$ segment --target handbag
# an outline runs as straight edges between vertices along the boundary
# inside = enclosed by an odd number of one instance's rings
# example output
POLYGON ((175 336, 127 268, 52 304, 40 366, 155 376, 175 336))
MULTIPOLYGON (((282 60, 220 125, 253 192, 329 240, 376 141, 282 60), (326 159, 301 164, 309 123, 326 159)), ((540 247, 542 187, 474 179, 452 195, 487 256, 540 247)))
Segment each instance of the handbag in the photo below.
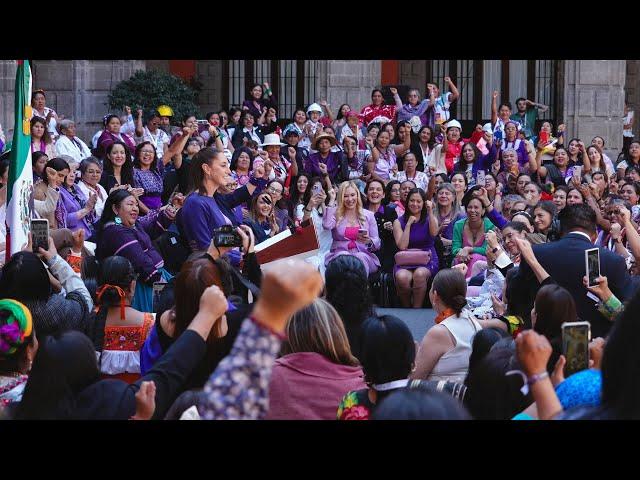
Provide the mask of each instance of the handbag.
POLYGON ((394 258, 396 266, 411 265, 424 265, 428 264, 431 258, 431 252, 418 249, 410 249, 408 250, 400 251, 395 254, 394 258))

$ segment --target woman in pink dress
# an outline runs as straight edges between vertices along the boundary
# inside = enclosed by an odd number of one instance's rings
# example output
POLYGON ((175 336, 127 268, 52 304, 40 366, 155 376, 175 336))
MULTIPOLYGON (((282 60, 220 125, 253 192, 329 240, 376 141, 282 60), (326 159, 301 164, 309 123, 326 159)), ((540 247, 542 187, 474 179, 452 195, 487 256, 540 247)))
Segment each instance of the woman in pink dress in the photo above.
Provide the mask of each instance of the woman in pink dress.
POLYGON ((373 212, 364 209, 359 191, 355 183, 351 181, 342 183, 337 195, 337 207, 336 203, 336 194, 334 189, 329 190, 330 206, 326 210, 323 220, 323 227, 328 230, 332 230, 333 241, 330 252, 326 256, 325 265, 338 256, 346 254, 358 257, 363 263, 368 274, 376 272, 380 266, 379 260, 373 252, 380 248, 381 242, 379 237, 377 223, 373 212))

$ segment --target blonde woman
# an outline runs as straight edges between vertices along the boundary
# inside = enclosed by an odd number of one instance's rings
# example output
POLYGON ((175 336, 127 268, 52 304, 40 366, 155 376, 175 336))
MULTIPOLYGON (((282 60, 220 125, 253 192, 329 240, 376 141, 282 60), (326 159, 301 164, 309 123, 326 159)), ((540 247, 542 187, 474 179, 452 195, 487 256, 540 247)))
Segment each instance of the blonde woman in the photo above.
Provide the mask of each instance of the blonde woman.
POLYGON ((282 346, 280 358, 276 360, 272 373, 269 392, 269 411, 266 418, 276 420, 334 420, 336 416, 336 407, 348 391, 366 388, 362 370, 357 359, 352 354, 348 338, 341 318, 332 305, 322 298, 317 298, 311 305, 300 310, 290 319, 285 330, 287 339, 282 346))
MULTIPOLYGON (((368 274, 376 272, 380 266, 379 260, 373 252, 379 249, 381 245, 374 213, 364 209, 361 196, 357 187, 353 181, 341 183, 337 196, 337 205, 327 207, 323 219, 323 228, 332 231, 333 242, 330 250, 325 259, 325 265, 339 255, 348 254, 358 257, 363 263, 368 274)), ((336 205, 335 193, 330 189, 330 205, 336 205)))

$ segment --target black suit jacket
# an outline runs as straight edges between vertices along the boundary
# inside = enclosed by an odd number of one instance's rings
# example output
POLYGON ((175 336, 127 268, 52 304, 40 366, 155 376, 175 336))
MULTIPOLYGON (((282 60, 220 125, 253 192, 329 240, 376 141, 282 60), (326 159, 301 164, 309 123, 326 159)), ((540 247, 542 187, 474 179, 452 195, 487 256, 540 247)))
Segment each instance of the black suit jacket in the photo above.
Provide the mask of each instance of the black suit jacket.
MULTIPOLYGON (((593 338, 606 336, 613 324, 597 311, 595 302, 587 296, 588 291, 583 284, 583 278, 586 273, 584 251, 595 247, 586 237, 578 233, 569 233, 557 241, 533 246, 533 250, 538 261, 557 284, 568 290, 576 302, 577 313, 580 320, 590 322, 593 338)), ((620 256, 608 250, 600 248, 600 255, 601 275, 607 277, 609 287, 619 300, 624 302, 630 298, 633 289, 631 279, 627 271, 624 259, 620 256)), ((539 287, 540 287, 530 267, 526 262, 522 261, 520 265, 520 270, 513 280, 517 282, 516 288, 528 290, 532 306, 539 287)))

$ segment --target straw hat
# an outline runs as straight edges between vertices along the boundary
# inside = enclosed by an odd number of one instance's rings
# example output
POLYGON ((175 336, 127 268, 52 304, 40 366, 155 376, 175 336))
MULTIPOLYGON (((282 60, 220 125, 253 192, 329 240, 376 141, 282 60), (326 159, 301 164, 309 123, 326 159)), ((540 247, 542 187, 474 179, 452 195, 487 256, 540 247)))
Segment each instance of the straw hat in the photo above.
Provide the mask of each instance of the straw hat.
POLYGON ((326 134, 322 134, 318 136, 314 142, 313 147, 314 150, 318 150, 317 146, 320 140, 326 139, 330 142, 332 147, 337 145, 337 141, 336 140, 333 136, 326 134))

